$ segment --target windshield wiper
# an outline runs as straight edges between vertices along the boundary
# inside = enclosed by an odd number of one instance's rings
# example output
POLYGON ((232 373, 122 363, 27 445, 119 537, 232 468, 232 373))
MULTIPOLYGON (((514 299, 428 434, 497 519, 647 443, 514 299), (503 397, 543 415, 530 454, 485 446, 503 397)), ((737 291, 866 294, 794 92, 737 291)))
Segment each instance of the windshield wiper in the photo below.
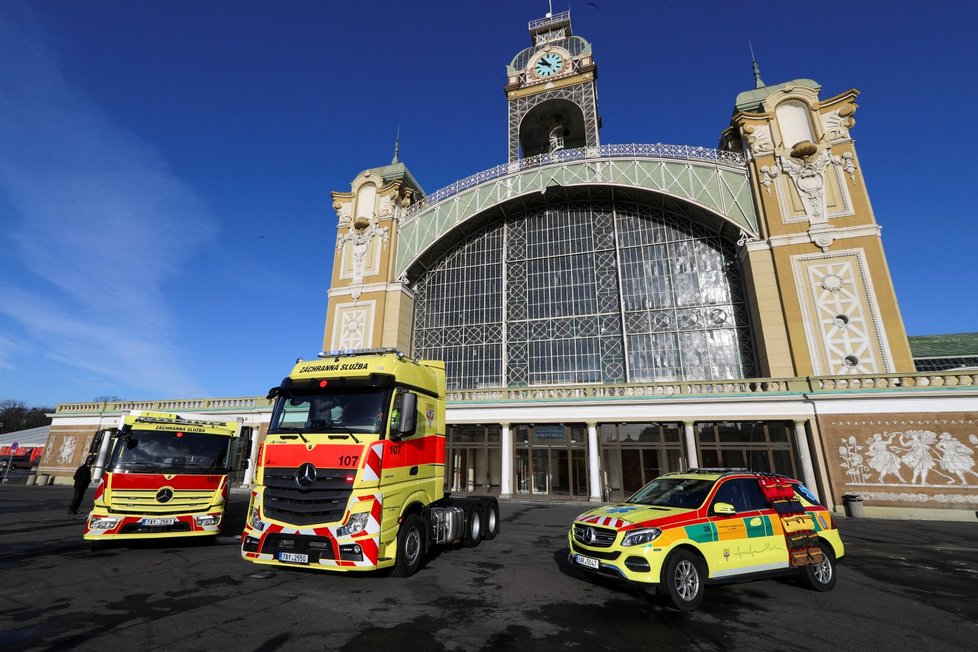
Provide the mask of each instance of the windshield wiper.
POLYGON ((339 437, 345 438, 348 436, 354 439, 357 444, 361 443, 350 428, 345 428, 343 432, 345 433, 340 435, 336 435, 330 434, 329 437, 330 439, 337 438, 341 438, 339 437))
POLYGON ((308 444, 309 442, 300 430, 296 434, 292 435, 278 435, 283 439, 287 439, 289 440, 297 438, 295 437, 301 438, 304 443, 308 444))
POLYGON ((159 470, 162 468, 160 464, 156 463, 142 462, 126 462, 120 466, 125 470, 143 469, 154 470, 159 470))

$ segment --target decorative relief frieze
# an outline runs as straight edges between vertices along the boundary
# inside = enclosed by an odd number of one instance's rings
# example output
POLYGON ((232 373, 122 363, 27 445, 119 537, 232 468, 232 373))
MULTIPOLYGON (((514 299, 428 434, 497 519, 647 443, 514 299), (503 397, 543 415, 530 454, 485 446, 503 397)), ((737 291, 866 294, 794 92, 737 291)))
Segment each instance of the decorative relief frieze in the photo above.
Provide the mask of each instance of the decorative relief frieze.
POLYGON ((978 435, 970 434, 967 438, 971 448, 949 432, 943 432, 939 435, 934 431, 922 429, 908 429, 900 431, 883 431, 874 433, 861 441, 855 436, 844 437, 838 450, 840 467, 845 471, 846 484, 895 487, 901 488, 955 485, 969 486, 978 484, 978 474, 975 470, 975 448, 978 444, 978 435))
POLYGON ((72 463, 74 459, 77 439, 73 436, 64 436, 61 443, 60 447, 58 447, 57 462, 62 465, 67 465, 72 463))
POLYGON ((855 493, 868 503, 887 503, 891 506, 972 509, 978 502, 978 473, 975 456, 978 451, 978 420, 974 412, 938 412, 910 413, 889 412, 866 419, 867 415, 851 414, 819 422, 824 441, 837 443, 825 448, 827 466, 838 494, 855 493))

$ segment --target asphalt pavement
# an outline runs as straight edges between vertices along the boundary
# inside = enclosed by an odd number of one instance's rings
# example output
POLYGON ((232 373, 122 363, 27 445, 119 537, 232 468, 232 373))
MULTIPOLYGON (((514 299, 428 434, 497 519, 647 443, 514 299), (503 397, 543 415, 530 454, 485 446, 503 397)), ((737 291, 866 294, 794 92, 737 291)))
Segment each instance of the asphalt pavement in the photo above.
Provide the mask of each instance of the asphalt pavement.
MULTIPOLYGON (((226 531, 211 545, 183 539, 131 543, 92 552, 81 538, 83 518, 66 514, 71 488, 4 485, 0 495, 0 650, 210 650, 229 646, 239 650, 446 651, 660 650, 666 648, 701 650, 869 649, 928 651, 974 649, 978 627, 978 523, 838 519, 847 552, 833 592, 811 592, 792 580, 772 580, 708 587, 701 609, 691 614, 673 611, 642 591, 594 579, 567 564, 567 528, 590 504, 501 501, 501 535, 474 548, 445 549, 430 556, 418 574, 406 579, 370 575, 329 573, 258 565, 240 559, 237 537, 244 517, 246 494, 234 492, 226 531)), ((81 509, 91 507, 91 489, 81 509)))

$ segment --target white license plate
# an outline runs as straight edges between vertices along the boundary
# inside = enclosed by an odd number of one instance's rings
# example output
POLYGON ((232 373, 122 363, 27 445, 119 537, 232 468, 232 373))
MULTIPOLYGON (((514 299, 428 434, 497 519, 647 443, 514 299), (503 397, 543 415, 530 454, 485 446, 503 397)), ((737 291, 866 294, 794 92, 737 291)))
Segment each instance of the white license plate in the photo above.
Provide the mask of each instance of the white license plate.
POLYGON ((575 556, 575 561, 580 565, 589 568, 597 570, 599 569, 599 560, 577 554, 575 556))
POLYGON ((176 518, 170 517, 165 518, 145 518, 141 519, 140 524, 146 526, 167 526, 172 525, 176 523, 176 518))
POLYGON ((309 560, 308 554, 281 552, 279 552, 279 561, 307 564, 309 560))

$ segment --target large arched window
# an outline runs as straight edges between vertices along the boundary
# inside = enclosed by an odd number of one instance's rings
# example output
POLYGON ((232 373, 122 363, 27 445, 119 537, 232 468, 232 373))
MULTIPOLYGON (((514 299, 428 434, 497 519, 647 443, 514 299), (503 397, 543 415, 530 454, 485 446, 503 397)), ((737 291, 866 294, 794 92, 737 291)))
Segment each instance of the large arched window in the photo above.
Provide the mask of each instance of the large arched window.
POLYGON ((564 205, 515 213, 483 225, 439 258, 427 261, 426 270, 412 282, 416 295, 414 349, 419 356, 446 360, 451 388, 739 378, 753 375, 753 353, 734 247, 715 232, 659 207, 609 202, 564 205))

